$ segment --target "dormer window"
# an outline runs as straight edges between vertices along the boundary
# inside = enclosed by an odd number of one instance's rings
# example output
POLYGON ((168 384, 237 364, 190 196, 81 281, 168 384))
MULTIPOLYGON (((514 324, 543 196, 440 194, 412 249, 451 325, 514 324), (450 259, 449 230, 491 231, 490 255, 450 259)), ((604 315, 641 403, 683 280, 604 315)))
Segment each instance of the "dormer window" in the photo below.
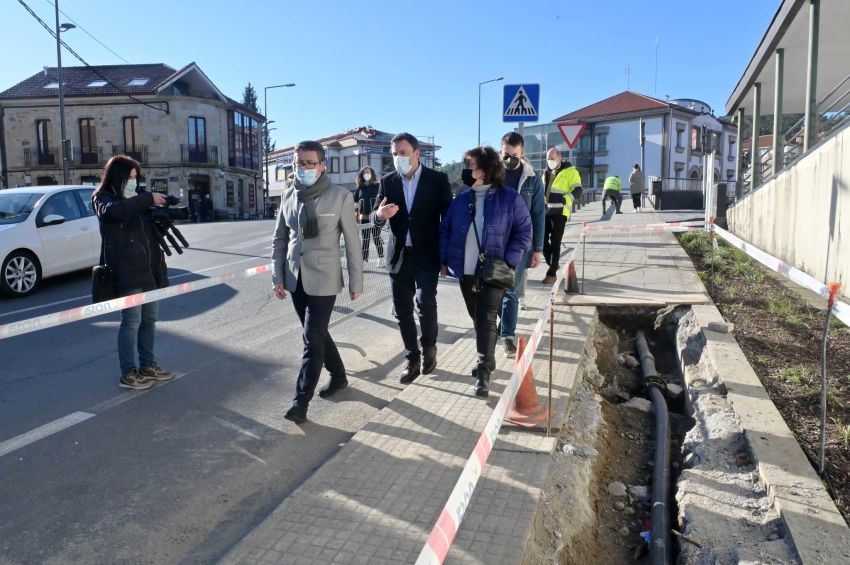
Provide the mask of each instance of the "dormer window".
POLYGON ((150 79, 146 78, 137 78, 130 80, 127 84, 127 86, 142 86, 148 83, 150 79))
POLYGON ((95 80, 86 85, 88 87, 102 87, 106 85, 108 81, 102 80, 95 80))

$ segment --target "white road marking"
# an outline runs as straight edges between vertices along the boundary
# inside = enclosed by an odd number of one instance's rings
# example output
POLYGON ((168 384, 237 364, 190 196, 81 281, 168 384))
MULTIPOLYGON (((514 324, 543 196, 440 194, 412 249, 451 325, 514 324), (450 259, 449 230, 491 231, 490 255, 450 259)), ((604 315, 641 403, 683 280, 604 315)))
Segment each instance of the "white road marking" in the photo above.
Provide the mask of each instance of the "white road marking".
POLYGON ((62 418, 53 421, 15 437, 0 443, 0 457, 1 457, 73 426, 89 419, 95 416, 95 414, 84 412, 75 412, 62 418))

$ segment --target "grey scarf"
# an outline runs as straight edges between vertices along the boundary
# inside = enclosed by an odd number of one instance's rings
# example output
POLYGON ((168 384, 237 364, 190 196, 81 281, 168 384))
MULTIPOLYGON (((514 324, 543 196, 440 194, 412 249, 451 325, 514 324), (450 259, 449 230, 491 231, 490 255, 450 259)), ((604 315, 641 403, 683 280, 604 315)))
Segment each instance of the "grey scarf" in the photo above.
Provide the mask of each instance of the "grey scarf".
POLYGON ((299 224, 301 232, 303 238, 307 239, 316 237, 319 233, 318 220, 316 209, 316 203, 315 199, 325 192, 331 186, 331 182, 326 172, 322 174, 314 185, 308 188, 303 185, 296 179, 295 184, 297 199, 299 203, 303 204, 303 217, 299 217, 299 224))

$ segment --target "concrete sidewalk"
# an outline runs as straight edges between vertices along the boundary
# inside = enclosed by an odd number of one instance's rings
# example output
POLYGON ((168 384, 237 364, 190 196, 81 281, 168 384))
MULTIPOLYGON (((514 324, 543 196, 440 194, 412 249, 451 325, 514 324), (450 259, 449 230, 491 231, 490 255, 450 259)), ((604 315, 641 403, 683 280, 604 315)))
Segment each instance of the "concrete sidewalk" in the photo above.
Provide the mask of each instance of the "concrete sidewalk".
MULTIPOLYGON (((414 563, 496 403, 514 364, 497 350, 498 368, 492 375, 491 397, 483 401, 473 395, 474 379, 469 375, 475 360, 474 334, 471 330, 451 347, 440 351, 438 371, 409 385, 269 516, 224 557, 222 563, 414 563)), ((670 233, 649 235, 605 235, 587 241, 585 292, 595 297, 583 304, 574 296, 555 309, 553 376, 554 427, 556 436, 576 382, 581 355, 596 318, 595 303, 633 300, 652 303, 708 301, 690 262, 670 233)), ((521 560, 556 441, 541 434, 504 426, 476 489, 448 557, 450 563, 517 563, 521 560)), ((529 309, 520 312, 518 335, 530 333, 548 296, 548 289, 541 284, 546 266, 530 271, 525 301, 529 309)), ((661 216, 654 212, 603 217, 599 201, 583 208, 576 214, 577 220, 616 224, 662 222, 661 216)), ((549 338, 540 344, 533 367, 541 400, 547 393, 549 338)), ((564 241, 572 243, 579 228, 573 220, 564 241)), ((310 422, 302 430, 309 436, 310 422)))

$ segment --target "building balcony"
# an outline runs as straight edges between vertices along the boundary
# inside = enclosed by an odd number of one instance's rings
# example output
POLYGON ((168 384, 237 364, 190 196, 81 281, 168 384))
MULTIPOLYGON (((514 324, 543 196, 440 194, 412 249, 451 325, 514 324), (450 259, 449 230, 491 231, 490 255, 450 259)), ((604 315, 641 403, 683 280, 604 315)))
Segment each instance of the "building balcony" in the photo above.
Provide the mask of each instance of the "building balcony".
POLYGON ((50 147, 43 151, 38 148, 27 147, 23 149, 24 153, 24 164, 25 168, 55 167, 60 163, 59 153, 57 147, 50 147))
POLYGON ((188 164, 203 164, 218 165, 218 146, 213 146, 181 145, 181 163, 188 164))
POLYGON ((96 166, 100 165, 104 162, 103 153, 103 148, 100 146, 95 146, 91 147, 74 147, 74 150, 72 158, 72 165, 79 166, 96 166))
POLYGON ((148 160, 148 149, 146 145, 141 145, 137 144, 133 146, 127 146, 116 144, 112 145, 112 155, 126 155, 139 162, 140 163, 146 163, 148 160))

